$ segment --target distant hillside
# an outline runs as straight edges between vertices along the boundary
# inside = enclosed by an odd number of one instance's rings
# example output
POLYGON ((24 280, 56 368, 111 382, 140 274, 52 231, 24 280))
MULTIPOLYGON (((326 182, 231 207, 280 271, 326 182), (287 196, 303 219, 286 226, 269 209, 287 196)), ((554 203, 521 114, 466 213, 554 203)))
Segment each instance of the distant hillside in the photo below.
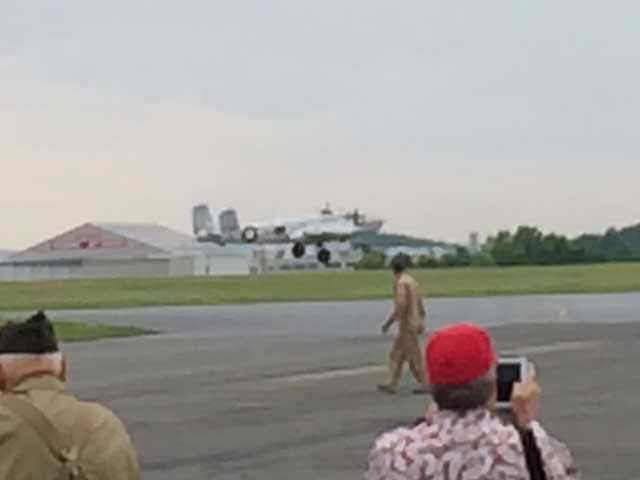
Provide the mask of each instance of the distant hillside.
POLYGON ((451 245, 444 242, 398 234, 367 232, 354 235, 351 242, 356 247, 376 247, 381 248, 399 246, 403 246, 416 248, 423 247, 447 247, 451 245))
POLYGON ((584 234, 573 241, 574 245, 583 249, 591 257, 595 259, 614 261, 625 260, 640 260, 640 223, 635 225, 630 226, 617 230, 611 227, 604 235, 592 234, 584 234))

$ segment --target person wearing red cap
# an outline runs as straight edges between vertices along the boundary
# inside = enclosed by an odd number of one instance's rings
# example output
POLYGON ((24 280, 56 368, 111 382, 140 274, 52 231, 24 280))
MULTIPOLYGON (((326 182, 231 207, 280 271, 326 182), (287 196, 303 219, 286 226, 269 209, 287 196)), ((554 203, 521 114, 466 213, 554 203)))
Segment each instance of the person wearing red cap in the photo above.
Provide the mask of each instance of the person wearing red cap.
POLYGON ((460 323, 434 332, 426 346, 425 355, 433 400, 426 417, 411 428, 402 427, 383 434, 375 442, 370 452, 366 480, 483 480, 494 479, 525 480, 541 478, 549 480, 576 480, 580 478, 580 472, 571 454, 566 446, 548 435, 537 420, 540 390, 535 379, 535 371, 532 367, 528 381, 514 385, 512 397, 513 418, 511 423, 505 422, 495 414, 497 356, 491 337, 485 329, 470 323, 460 323))

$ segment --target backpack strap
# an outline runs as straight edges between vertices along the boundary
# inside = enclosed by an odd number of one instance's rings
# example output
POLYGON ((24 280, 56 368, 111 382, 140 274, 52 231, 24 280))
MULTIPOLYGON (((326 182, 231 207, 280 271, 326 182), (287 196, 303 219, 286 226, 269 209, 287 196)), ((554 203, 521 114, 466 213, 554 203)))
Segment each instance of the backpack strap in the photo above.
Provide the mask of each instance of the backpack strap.
POLYGON ((525 455, 526 464, 531 480, 547 480, 547 478, 541 453, 536 441, 535 435, 533 430, 524 430, 520 428, 517 429, 521 439, 525 455))
POLYGON ((76 478, 80 474, 80 469, 76 462, 78 459, 78 451, 77 447, 72 447, 64 440, 59 431, 45 415, 35 406, 29 401, 12 394, 0 395, 0 404, 6 407, 28 424, 54 456, 58 460, 62 463, 64 468, 70 476, 69 478, 76 478))

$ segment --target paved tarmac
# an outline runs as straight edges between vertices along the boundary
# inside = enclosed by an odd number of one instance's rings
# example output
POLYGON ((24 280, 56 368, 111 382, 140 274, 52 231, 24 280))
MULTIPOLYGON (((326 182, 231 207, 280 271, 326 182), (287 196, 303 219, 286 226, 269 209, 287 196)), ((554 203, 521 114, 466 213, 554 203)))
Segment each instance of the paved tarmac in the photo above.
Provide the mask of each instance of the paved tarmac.
MULTIPOLYGON (((141 325, 169 332, 163 335, 66 346, 71 361, 70 388, 82 397, 106 403, 124 419, 138 448, 145 480, 262 479, 302 478, 306 480, 363 479, 368 450, 376 435, 389 428, 411 421, 422 412, 427 398, 411 395, 412 381, 407 370, 402 390, 396 397, 377 393, 374 386, 384 378, 384 367, 391 338, 377 333, 389 307, 389 302, 364 302, 360 303, 288 304, 228 307, 202 307, 81 312, 54 312, 54 317, 141 325)), ((632 480, 640 478, 640 439, 637 416, 640 393, 640 322, 640 295, 557 296, 435 300, 429 303, 430 326, 468 319, 492 326, 500 350, 525 354, 536 362, 543 389, 543 423, 553 434, 569 444, 583 470, 585 479, 632 480)))
MULTIPOLYGON (((57 318, 77 319, 85 321, 131 324, 157 329, 167 332, 191 335, 238 336, 271 335, 357 336, 379 330, 379 322, 388 315, 389 301, 364 301, 360 302, 335 302, 284 304, 280 303, 251 305, 170 307, 112 310, 66 311, 56 312, 57 318)), ((472 320, 487 326, 512 325, 532 322, 541 323, 623 323, 636 320, 640 307, 640 293, 620 294, 572 295, 542 295, 439 299, 427 300, 431 325, 440 325, 462 320, 472 320)))

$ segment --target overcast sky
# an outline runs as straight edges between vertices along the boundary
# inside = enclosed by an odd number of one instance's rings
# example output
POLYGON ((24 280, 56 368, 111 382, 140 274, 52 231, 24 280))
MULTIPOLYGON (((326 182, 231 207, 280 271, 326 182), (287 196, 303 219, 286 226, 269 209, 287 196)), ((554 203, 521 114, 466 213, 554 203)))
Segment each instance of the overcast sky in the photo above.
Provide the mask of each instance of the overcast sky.
POLYGON ((190 207, 205 200, 215 209, 236 206, 243 221, 313 212, 328 200, 337 208, 358 208, 387 218, 386 230, 463 242, 474 229, 484 234, 526 223, 571 235, 640 221, 640 52, 640 3, 632 1, 568 0, 507 1, 271 0, 147 0, 4 0, 0 22, 0 247, 20 248, 87 221, 153 221, 190 232, 190 207))

